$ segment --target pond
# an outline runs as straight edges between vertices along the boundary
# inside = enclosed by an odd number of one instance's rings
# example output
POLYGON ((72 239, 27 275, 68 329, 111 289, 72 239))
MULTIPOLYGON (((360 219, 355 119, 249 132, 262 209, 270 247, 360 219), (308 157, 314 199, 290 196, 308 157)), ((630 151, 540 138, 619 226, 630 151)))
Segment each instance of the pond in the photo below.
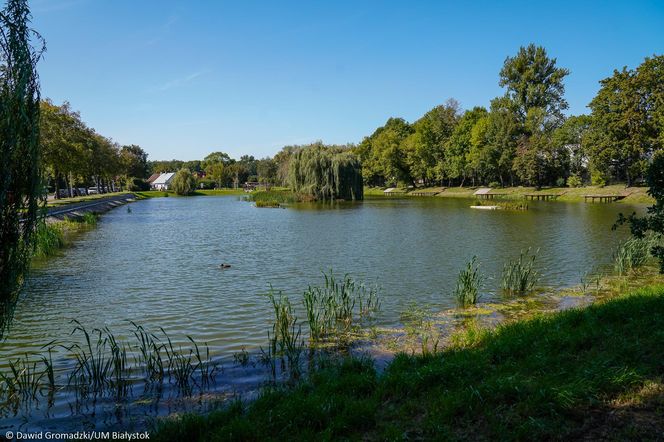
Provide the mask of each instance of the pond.
MULTIPOLYGON (((471 200, 448 198, 367 199, 363 202, 332 205, 302 204, 285 209, 259 209, 235 196, 147 199, 103 215, 96 229, 80 234, 70 248, 34 268, 24 286, 7 339, 0 344, 0 369, 6 369, 8 361, 27 352, 37 352, 50 341, 71 342, 74 318, 87 328, 107 327, 129 334, 128 321, 134 321, 153 331, 163 327, 177 345, 187 345, 189 337, 209 345, 211 355, 229 367, 234 353, 244 348, 252 354, 265 344, 273 310, 264 295, 271 285, 287 294, 298 307, 301 295, 308 285, 322 283, 322 271, 333 270, 336 275, 350 274, 355 280, 380 286, 382 308, 376 323, 384 327, 399 326, 399 316, 411 301, 440 310, 455 306, 452 294, 458 271, 476 255, 487 278, 481 301, 501 300, 498 290, 503 264, 524 249, 539 250, 538 263, 543 274, 542 285, 558 288, 578 285, 582 275, 610 265, 613 248, 628 232, 610 230, 619 212, 628 213, 644 209, 620 204, 534 203, 528 211, 490 211, 470 209, 471 200), (220 269, 222 263, 230 264, 230 268, 220 269)), ((22 425, 27 429, 80 427, 80 416, 86 416, 88 428, 106 428, 135 420, 140 428, 144 421, 118 412, 112 401, 100 410, 75 410, 65 397, 46 410, 32 408, 3 416, 7 426, 22 425)), ((257 386, 259 375, 254 371, 228 370, 219 379, 217 391, 232 392, 244 385, 257 386)), ((169 402, 143 408, 142 415, 165 414, 182 405, 169 402)), ((206 401, 196 399, 199 408, 206 401)))

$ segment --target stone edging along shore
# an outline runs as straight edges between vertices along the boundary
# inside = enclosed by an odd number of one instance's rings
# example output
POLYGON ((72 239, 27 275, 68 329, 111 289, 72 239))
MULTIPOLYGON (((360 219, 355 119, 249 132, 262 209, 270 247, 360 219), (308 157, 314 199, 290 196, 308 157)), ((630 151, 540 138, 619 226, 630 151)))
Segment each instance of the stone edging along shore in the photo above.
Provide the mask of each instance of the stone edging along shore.
POLYGON ((131 192, 126 194, 113 196, 111 197, 84 202, 74 203, 68 205, 55 207, 48 209, 46 217, 48 221, 55 222, 64 220, 67 218, 80 218, 86 213, 103 213, 115 208, 137 200, 137 196, 131 192))

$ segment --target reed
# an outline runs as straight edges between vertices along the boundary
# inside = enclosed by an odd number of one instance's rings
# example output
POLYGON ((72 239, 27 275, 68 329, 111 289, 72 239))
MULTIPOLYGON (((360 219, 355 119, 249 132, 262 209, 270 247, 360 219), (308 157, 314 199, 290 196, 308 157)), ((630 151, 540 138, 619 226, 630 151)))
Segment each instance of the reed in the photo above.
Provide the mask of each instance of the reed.
POLYGON ((464 308, 471 305, 475 305, 478 301, 480 296, 479 293, 484 278, 480 272, 478 260, 476 256, 474 256, 464 269, 461 270, 458 276, 454 296, 457 302, 458 306, 464 308))
MULTIPOLYGON (((41 347, 46 353, 30 355, 9 362, 9 369, 0 373, 0 410, 9 405, 15 407, 46 395, 51 404, 56 390, 56 372, 67 380, 67 387, 75 393, 79 405, 80 398, 106 396, 122 399, 130 395, 138 374, 143 376, 147 386, 162 386, 165 381, 174 384, 181 394, 191 394, 194 386, 200 387, 201 391, 212 383, 221 365, 212 360, 207 342, 202 347, 190 336, 186 337, 191 344, 188 348, 176 347, 166 332, 161 328, 162 338, 148 331, 144 327, 132 322, 134 329, 130 339, 120 338, 107 327, 88 330, 78 321, 73 320, 74 327, 71 334, 80 336, 79 342, 68 345, 51 342, 41 347), (65 349, 74 361, 73 367, 56 369, 53 362, 52 351, 57 347, 65 349)), ((292 364, 298 363, 295 351, 295 341, 300 338, 298 333, 292 340, 284 339, 284 353, 292 364)))
POLYGON ((208 344, 204 342, 205 348, 205 357, 201 357, 201 351, 198 345, 191 336, 187 336, 188 340, 193 344, 193 354, 196 359, 196 364, 194 367, 194 372, 198 371, 201 386, 205 387, 215 380, 214 379, 215 374, 219 367, 219 365, 213 362, 211 358, 208 344))
POLYGON ((240 351, 233 354, 233 358, 235 363, 238 365, 245 367, 245 366, 249 365, 250 361, 250 356, 245 347, 243 346, 240 351))
POLYGON ((255 201, 255 206, 258 208, 277 208, 281 207, 281 203, 275 200, 257 200, 259 201, 255 201))
POLYGON ((309 286, 303 295, 302 302, 305 309, 310 333, 309 337, 311 343, 317 343, 329 338, 339 337, 349 333, 357 322, 372 315, 380 309, 380 299, 377 287, 368 288, 363 284, 356 282, 347 274, 339 281, 331 271, 327 273, 323 272, 324 280, 324 286, 309 286))
POLYGON ((297 197, 293 192, 285 191, 269 190, 271 191, 255 191, 248 195, 247 199, 250 201, 255 202, 257 207, 275 207, 275 205, 288 204, 299 201, 297 197))
POLYGON ((420 342, 420 350, 422 355, 429 355, 437 353, 440 340, 440 336, 431 315, 431 309, 427 306, 420 306, 415 302, 411 302, 405 311, 401 313, 400 320, 404 324, 406 333, 410 338, 420 342))
POLYGON ((45 362, 42 360, 34 360, 26 353, 23 358, 19 358, 9 361, 9 373, 0 373, 0 379, 2 387, 0 395, 8 403, 12 403, 16 405, 37 399, 39 393, 42 387, 42 380, 48 371, 48 365, 46 370, 38 370, 39 362, 45 362))
POLYGON ((614 269, 621 276, 646 264, 651 255, 651 249, 661 241, 657 235, 651 234, 640 238, 634 237, 620 243, 616 249, 613 256, 614 260, 614 269))
POLYGON ((272 305, 274 313, 274 321, 272 327, 272 335, 268 331, 269 349, 267 355, 272 359, 279 356, 286 364, 292 377, 299 376, 301 368, 299 363, 301 354, 304 348, 304 343, 301 339, 301 326, 293 312, 292 306, 288 298, 280 291, 275 291, 271 286, 267 296, 272 305))
POLYGON ((77 389, 85 395, 90 392, 97 393, 103 393, 110 384, 112 372, 114 365, 113 357, 108 357, 107 340, 104 336, 104 332, 100 329, 94 329, 90 332, 76 320, 71 321, 76 324, 72 334, 79 332, 83 335, 84 339, 83 345, 76 343, 64 348, 71 352, 76 362, 75 369, 69 374, 69 385, 73 384, 77 389))
POLYGON ((33 256, 39 258, 47 257, 53 255, 65 245, 65 242, 63 230, 57 223, 47 223, 42 221, 38 225, 34 233, 34 251, 33 256))
POLYGON ((535 267, 535 262, 540 249, 531 254, 531 249, 529 248, 524 252, 522 250, 518 258, 507 262, 504 267, 502 276, 501 287, 504 292, 511 295, 516 294, 522 295, 532 291, 536 284, 540 280, 541 276, 535 267))
POLYGON ((97 213, 91 212, 85 212, 79 221, 82 223, 94 226, 96 225, 99 219, 99 215, 97 213))
POLYGON ((156 335, 145 330, 143 326, 137 324, 132 321, 130 322, 134 327, 133 333, 137 341, 136 349, 138 357, 138 364, 143 367, 146 382, 151 383, 156 381, 161 383, 164 378, 164 362, 162 358, 162 350, 165 348, 156 335))

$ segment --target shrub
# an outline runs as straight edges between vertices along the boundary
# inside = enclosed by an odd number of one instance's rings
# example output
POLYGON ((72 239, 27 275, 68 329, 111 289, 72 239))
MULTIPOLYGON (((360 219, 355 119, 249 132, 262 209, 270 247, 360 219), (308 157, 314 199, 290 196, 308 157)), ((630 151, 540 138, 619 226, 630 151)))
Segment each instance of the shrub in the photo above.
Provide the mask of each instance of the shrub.
POLYGON ((500 183, 495 181, 488 183, 488 185, 489 187, 494 188, 502 187, 500 183))
POLYGON ((607 184, 606 176, 602 172, 596 171, 592 171, 591 174, 591 181, 592 185, 603 187, 607 184))
POLYGON ((572 187, 580 187, 582 186, 582 182, 581 178, 578 175, 574 174, 568 178, 567 182, 567 186, 571 188, 572 187))
POLYGON ((128 191, 145 191, 150 190, 150 185, 144 180, 136 177, 132 177, 127 179, 126 186, 128 191))
POLYGON ((556 180, 556 187, 565 187, 566 183, 566 182, 565 178, 561 177, 556 180))
POLYGON ((199 181, 199 187, 202 189, 213 189, 216 187, 216 183, 213 179, 204 178, 199 181))

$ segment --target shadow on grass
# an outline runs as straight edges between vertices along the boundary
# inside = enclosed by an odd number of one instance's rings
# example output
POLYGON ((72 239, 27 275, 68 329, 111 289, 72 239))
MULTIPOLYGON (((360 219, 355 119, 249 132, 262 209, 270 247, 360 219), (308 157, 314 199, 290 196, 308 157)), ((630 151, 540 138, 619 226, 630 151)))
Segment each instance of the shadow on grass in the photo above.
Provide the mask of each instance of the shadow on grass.
POLYGON ((431 357, 399 355, 382 374, 377 374, 370 360, 349 359, 329 364, 294 388, 266 390, 259 399, 247 405, 237 402, 225 409, 203 416, 189 415, 159 423, 154 439, 161 440, 262 440, 279 439, 296 440, 349 438, 374 440, 433 439, 529 439, 607 438, 612 439, 658 439, 664 432, 664 386, 664 286, 656 286, 585 308, 540 316, 530 320, 503 325, 491 332, 472 328, 455 337, 453 346, 431 357))

